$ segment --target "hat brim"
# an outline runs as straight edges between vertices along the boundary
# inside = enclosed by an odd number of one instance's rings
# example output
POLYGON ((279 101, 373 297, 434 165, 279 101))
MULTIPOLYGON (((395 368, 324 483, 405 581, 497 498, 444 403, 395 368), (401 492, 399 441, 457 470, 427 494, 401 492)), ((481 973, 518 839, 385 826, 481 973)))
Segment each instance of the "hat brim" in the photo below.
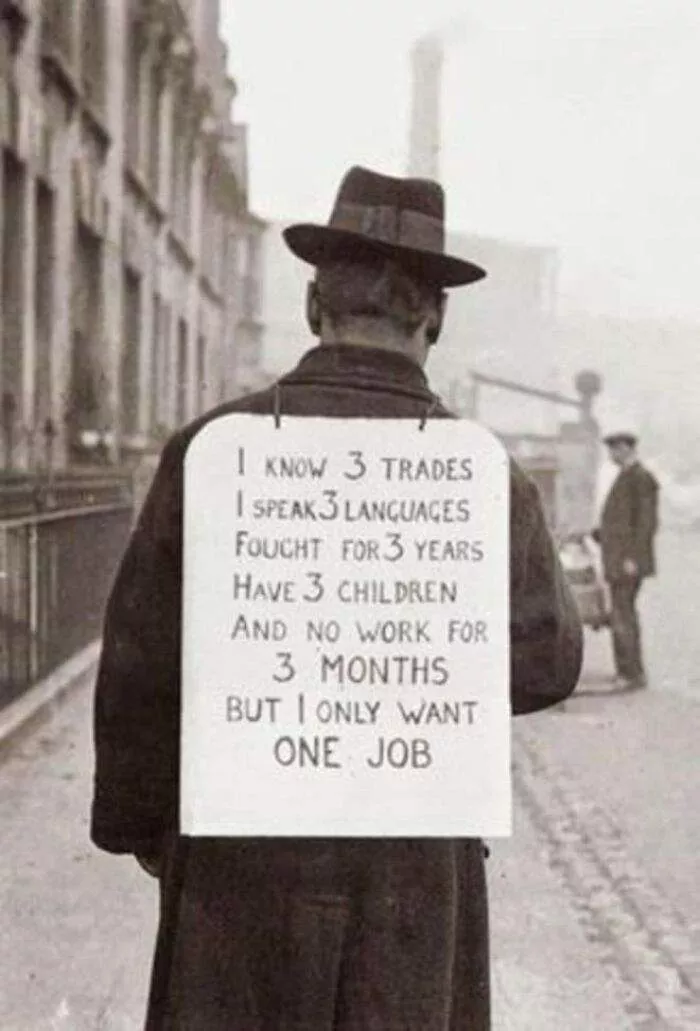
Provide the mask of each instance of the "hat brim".
POLYGON ((418 274, 421 278, 446 288, 467 285, 483 279, 487 274, 483 268, 460 258, 371 239, 363 235, 347 230, 307 223, 301 223, 286 228, 283 233, 286 244, 298 258, 316 267, 341 258, 368 255, 382 255, 392 258, 418 274))
POLYGON ((602 440, 605 445, 613 445, 618 443, 622 443, 630 445, 636 445, 638 441, 637 436, 631 433, 621 432, 619 433, 614 433, 603 437, 602 440))

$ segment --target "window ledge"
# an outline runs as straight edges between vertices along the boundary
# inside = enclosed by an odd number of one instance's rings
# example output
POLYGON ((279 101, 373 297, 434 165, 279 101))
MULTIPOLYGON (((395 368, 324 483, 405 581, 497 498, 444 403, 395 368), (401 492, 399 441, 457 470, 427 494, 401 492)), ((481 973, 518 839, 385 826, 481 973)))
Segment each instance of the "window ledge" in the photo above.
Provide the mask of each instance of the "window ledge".
POLYGON ((164 223, 167 217, 166 212, 146 182, 141 172, 130 163, 126 165, 125 171, 128 183, 136 194, 139 200, 146 205, 152 218, 160 224, 164 223))
POLYGON ((80 96, 80 89, 74 73, 67 58, 55 44, 47 41, 42 43, 41 54, 42 88, 46 91, 49 81, 53 81, 61 90, 71 109, 76 105, 80 96))

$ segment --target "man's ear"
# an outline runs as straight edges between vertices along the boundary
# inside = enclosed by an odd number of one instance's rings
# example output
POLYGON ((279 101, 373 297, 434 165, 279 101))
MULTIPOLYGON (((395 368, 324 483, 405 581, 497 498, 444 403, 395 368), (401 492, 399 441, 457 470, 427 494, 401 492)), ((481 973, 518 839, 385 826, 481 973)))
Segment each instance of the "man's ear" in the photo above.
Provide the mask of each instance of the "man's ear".
POLYGON ((426 330, 426 338, 429 345, 434 345, 438 340, 442 330, 447 303, 447 293, 444 291, 439 294, 434 314, 430 316, 426 330))
POLYGON ((321 330, 321 307, 317 283, 315 279, 307 284, 306 303, 306 319, 312 334, 316 336, 320 336, 321 330))

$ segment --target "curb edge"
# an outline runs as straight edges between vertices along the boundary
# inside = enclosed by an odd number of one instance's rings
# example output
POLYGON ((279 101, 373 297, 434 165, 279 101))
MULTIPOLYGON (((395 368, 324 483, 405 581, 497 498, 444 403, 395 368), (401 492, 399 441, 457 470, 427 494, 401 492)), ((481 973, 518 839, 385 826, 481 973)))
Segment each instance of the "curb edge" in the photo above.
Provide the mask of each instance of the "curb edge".
POLYGON ((40 681, 0 711, 0 750, 4 751, 19 733, 30 725, 35 719, 39 718, 50 705, 59 701, 66 694, 97 665, 101 647, 101 639, 97 639, 66 661, 47 677, 40 681))

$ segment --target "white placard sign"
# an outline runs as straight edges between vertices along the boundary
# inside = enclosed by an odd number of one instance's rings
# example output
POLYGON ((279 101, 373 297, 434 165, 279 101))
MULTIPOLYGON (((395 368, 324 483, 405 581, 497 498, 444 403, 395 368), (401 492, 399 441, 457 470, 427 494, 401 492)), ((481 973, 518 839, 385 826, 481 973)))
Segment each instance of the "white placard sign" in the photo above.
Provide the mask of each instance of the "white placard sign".
POLYGON ((271 416, 232 414, 210 421, 189 445, 185 467, 181 833, 194 836, 426 837, 505 836, 511 829, 508 550, 509 473, 506 452, 487 429, 463 420, 385 420, 283 417, 278 428, 271 416))

